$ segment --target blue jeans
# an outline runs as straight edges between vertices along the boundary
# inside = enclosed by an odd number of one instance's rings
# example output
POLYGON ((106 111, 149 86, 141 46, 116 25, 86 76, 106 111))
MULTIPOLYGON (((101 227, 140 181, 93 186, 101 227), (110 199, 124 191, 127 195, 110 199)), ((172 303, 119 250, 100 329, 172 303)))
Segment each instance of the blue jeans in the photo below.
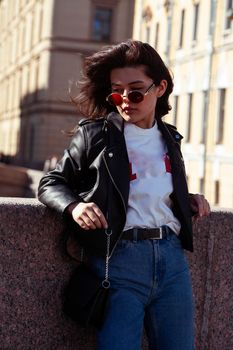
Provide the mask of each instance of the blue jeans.
MULTIPOLYGON (((97 350, 139 350, 141 346, 143 329, 144 326, 147 334, 150 350, 194 350, 193 315, 193 301, 191 284, 188 265, 180 241, 174 233, 162 240, 120 241, 110 261, 109 272, 111 284, 111 290, 106 318, 104 324, 97 334, 97 350)), ((91 261, 91 266, 100 277, 104 279, 105 269, 105 263, 104 259, 93 257, 91 261)))

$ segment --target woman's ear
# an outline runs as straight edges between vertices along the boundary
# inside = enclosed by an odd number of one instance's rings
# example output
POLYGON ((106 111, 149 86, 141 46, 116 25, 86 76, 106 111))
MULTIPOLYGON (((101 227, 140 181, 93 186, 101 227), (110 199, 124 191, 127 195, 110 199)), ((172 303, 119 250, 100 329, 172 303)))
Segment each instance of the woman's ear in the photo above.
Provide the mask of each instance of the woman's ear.
POLYGON ((157 91, 157 97, 161 97, 165 92, 167 88, 167 84, 168 85, 166 80, 161 80, 159 85, 157 87, 156 85, 157 91))

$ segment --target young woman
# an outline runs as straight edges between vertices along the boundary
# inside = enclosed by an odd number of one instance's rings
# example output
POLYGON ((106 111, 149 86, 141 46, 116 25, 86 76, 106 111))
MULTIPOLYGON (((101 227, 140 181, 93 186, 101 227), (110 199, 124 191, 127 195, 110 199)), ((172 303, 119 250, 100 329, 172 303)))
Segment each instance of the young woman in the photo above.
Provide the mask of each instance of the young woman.
POLYGON ((171 350, 189 350, 194 349, 192 290, 187 262, 183 250, 193 251, 192 234, 192 216, 199 217, 210 214, 209 204, 203 195, 189 194, 186 182, 184 165, 180 147, 181 136, 174 127, 162 121, 162 117, 170 111, 168 100, 173 88, 173 83, 169 71, 158 54, 150 45, 138 41, 128 40, 117 45, 109 47, 86 58, 84 69, 85 74, 80 93, 76 101, 79 108, 87 116, 87 120, 81 121, 69 147, 55 169, 42 178, 39 188, 39 198, 43 203, 67 216, 79 229, 77 235, 81 244, 83 243, 89 256, 89 264, 99 277, 104 278, 106 271, 104 255, 106 255, 106 228, 110 233, 109 252, 110 256, 108 269, 111 288, 107 312, 104 323, 97 335, 97 350, 140 350, 142 333, 145 326, 150 349, 171 350))

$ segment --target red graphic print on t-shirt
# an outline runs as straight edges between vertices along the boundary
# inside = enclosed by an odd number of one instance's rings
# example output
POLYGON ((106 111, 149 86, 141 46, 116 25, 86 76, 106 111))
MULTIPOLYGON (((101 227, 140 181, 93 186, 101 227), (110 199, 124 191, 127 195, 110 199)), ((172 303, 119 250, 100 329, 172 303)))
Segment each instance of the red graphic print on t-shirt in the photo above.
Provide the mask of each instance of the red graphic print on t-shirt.
POLYGON ((167 153, 163 155, 165 156, 163 157, 165 165, 166 172, 171 173, 171 167, 169 155, 167 153))
POLYGON ((132 163, 129 163, 129 169, 130 177, 130 181, 132 181, 136 179, 137 177, 136 173, 133 174, 132 167, 132 163))

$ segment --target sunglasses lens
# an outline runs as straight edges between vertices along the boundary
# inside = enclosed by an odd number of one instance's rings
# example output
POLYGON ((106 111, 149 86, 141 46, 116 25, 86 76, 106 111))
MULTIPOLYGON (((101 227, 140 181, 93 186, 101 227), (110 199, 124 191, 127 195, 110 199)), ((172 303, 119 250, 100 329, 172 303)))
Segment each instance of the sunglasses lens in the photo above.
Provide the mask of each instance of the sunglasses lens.
POLYGON ((122 97, 121 95, 116 93, 114 93, 110 94, 107 98, 107 101, 111 104, 115 106, 118 106, 122 104, 123 100, 122 101, 122 97))
POLYGON ((128 98, 131 102, 135 103, 139 103, 143 101, 144 97, 144 96, 141 92, 137 91, 133 91, 128 94, 128 98))
MULTIPOLYGON (((111 93, 107 98, 107 100, 110 104, 115 106, 119 106, 123 103, 123 99, 121 95, 117 93, 111 93)), ((144 95, 139 91, 131 91, 130 93, 129 91, 128 98, 129 100, 134 103, 139 103, 143 101, 144 97, 144 95)))

